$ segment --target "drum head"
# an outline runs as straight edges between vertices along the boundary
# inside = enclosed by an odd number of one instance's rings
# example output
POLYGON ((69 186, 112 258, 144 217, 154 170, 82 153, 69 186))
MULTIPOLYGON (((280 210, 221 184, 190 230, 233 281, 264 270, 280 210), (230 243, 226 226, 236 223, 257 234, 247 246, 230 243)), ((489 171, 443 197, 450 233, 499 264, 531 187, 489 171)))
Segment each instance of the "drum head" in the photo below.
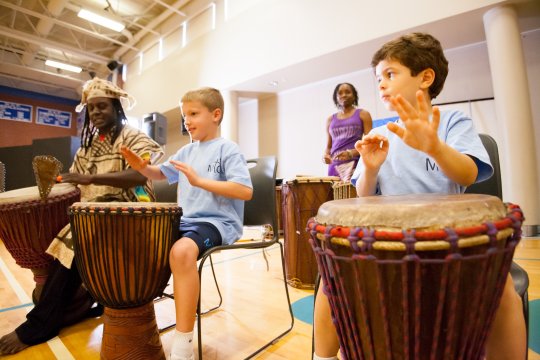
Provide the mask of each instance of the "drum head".
MULTIPOLYGON (((0 204, 9 203, 15 203, 31 201, 40 199, 39 189, 36 185, 32 187, 28 187, 22 188, 0 193, 0 204)), ((67 183, 59 183, 54 185, 48 197, 50 198, 62 195, 64 195, 76 190, 76 188, 73 184, 67 183)))
POLYGON ((454 228, 477 225, 485 222, 498 220, 505 217, 507 213, 507 209, 499 198, 493 196, 477 194, 460 194, 452 195, 430 194, 413 194, 409 195, 385 196, 374 196, 337 200, 326 202, 319 208, 315 221, 320 224, 329 225, 336 225, 352 227, 366 227, 392 231, 409 229, 426 230, 436 230, 448 227, 454 228))

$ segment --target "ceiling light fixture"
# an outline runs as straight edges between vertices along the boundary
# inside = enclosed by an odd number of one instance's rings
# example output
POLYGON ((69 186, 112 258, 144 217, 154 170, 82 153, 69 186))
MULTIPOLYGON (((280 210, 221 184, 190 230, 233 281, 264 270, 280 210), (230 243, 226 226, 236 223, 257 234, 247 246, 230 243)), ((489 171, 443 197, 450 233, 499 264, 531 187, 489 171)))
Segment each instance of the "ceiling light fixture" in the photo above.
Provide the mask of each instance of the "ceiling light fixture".
POLYGON ((45 60, 45 65, 59 69, 61 69, 77 73, 80 73, 82 70, 82 68, 75 66, 55 61, 51 60, 45 60))
POLYGON ((82 18, 97 24, 108 28, 115 31, 120 32, 125 28, 125 25, 119 22, 85 9, 81 9, 78 13, 78 16, 82 18))

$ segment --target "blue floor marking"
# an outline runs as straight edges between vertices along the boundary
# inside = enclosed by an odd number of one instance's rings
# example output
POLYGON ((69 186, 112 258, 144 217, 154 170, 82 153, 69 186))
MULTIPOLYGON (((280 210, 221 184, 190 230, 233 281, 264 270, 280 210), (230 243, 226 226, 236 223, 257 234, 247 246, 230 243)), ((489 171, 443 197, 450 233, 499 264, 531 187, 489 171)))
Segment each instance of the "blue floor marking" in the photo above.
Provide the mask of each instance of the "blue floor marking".
POLYGON ((308 324, 311 325, 313 324, 313 317, 314 299, 314 295, 310 295, 296 301, 292 303, 292 307, 293 313, 295 318, 308 324))
POLYGON ((536 299, 529 302, 529 348, 536 352, 536 353, 540 353, 540 299, 536 299))
POLYGON ((27 304, 23 304, 7 308, 0 309, 0 313, 18 309, 20 308, 29 307, 27 306, 32 306, 35 304, 31 303, 25 303, 27 304))

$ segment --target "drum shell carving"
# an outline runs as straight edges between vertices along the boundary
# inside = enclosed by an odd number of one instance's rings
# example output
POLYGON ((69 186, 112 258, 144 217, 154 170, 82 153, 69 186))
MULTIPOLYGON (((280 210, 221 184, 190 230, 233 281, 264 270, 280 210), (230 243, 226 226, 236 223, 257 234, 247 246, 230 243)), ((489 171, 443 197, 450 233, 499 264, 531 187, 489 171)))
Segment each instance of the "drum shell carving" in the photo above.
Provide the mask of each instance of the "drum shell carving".
POLYGON ((163 292, 170 277, 169 254, 172 245, 178 238, 178 234, 181 211, 177 204, 157 203, 109 203, 105 204, 95 203, 76 203, 70 209, 70 214, 77 265, 83 281, 92 295, 101 303, 110 308, 117 309, 137 307, 148 303, 163 292))

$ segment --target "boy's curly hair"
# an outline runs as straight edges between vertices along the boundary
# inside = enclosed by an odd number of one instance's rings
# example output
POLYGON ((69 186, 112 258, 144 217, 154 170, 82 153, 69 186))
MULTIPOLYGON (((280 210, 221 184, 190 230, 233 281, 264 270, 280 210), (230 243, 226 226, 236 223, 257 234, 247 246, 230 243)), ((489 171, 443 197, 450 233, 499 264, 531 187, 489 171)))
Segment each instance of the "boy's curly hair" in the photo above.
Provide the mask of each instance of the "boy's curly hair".
POLYGON ((393 60, 398 62, 410 69, 412 76, 416 76, 422 71, 428 68, 434 69, 435 77, 434 81, 429 90, 429 94, 432 100, 442 91, 448 72, 448 61, 444 55, 442 47, 439 41, 431 35, 426 33, 415 32, 410 34, 404 35, 398 38, 385 43, 374 55, 370 64, 374 69, 382 60, 393 60))

